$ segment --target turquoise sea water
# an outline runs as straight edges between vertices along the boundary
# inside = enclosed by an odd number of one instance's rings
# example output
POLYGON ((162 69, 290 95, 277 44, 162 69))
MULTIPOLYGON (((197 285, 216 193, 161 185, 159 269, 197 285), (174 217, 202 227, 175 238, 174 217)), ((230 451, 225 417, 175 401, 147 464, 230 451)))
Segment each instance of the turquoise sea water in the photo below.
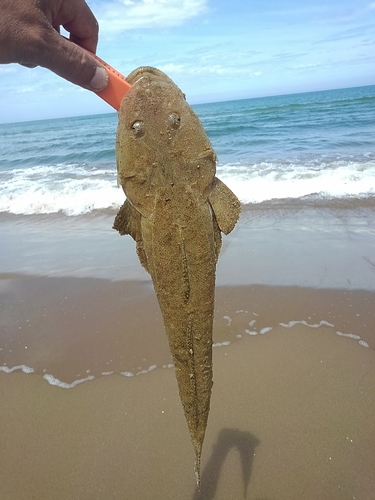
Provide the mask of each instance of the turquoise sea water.
MULTIPOLYGON (((244 204, 256 204, 277 200, 322 199, 327 200, 369 198, 375 195, 375 86, 205 104, 194 106, 218 156, 217 175, 228 184, 244 204)), ((117 187, 115 152, 115 138, 118 115, 112 114, 9 124, 0 124, 0 213, 23 214, 61 213, 69 216, 119 208, 124 198, 122 190, 117 187)))

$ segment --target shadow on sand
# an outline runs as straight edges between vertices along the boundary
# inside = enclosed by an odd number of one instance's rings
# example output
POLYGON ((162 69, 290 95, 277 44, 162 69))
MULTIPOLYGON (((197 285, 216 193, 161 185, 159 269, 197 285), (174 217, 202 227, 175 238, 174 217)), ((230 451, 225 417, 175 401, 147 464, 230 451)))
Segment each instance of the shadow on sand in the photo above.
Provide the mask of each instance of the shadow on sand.
POLYGON ((213 447, 212 453, 201 475, 201 487, 200 491, 196 490, 193 496, 193 500, 210 500, 214 498, 217 488, 222 467, 228 454, 233 447, 238 450, 240 457, 244 490, 244 498, 246 498, 247 490, 250 479, 255 449, 261 442, 255 436, 248 432, 244 432, 236 429, 226 429, 221 430, 218 436, 217 441, 213 447))

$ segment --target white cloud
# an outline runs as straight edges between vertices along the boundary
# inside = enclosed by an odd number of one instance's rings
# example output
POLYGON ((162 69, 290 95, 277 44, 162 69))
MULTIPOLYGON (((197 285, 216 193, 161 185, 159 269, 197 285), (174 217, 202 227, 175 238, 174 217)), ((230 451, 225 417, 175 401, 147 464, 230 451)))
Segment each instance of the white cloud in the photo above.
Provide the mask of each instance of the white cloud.
POLYGON ((208 0, 112 0, 100 4, 95 12, 99 22, 101 34, 144 28, 162 28, 181 25, 187 20, 200 14, 206 11, 208 0))
POLYGON ((174 74, 181 73, 186 73, 187 69, 186 65, 181 64, 167 63, 168 64, 160 65, 158 67, 159 69, 167 74, 174 73, 174 74))
POLYGON ((251 72, 248 68, 242 67, 231 67, 219 65, 205 65, 179 64, 168 63, 158 65, 158 68, 162 71, 170 75, 188 75, 192 76, 201 75, 228 75, 226 76, 241 75, 246 76, 251 78, 256 77, 261 75, 261 71, 251 72))

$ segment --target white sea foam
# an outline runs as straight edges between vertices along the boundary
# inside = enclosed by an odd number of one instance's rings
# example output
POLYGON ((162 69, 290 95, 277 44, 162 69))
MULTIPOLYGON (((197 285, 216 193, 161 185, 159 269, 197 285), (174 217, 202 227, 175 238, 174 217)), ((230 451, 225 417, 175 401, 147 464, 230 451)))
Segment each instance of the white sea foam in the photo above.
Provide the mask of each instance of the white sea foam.
POLYGON ((245 329, 245 333, 249 335, 258 335, 258 332, 256 331, 251 331, 247 329, 245 329))
MULTIPOLYGON (((375 194, 375 161, 371 159, 359 161, 337 160, 325 162, 322 160, 309 163, 275 162, 227 164, 218 165, 217 176, 230 187, 243 204, 258 203, 268 200, 290 198, 295 199, 310 195, 332 198, 355 197, 367 197, 375 194)), ((0 212, 6 212, 16 214, 45 214, 62 212, 70 216, 93 212, 93 210, 118 209, 124 201, 123 191, 117 187, 116 169, 114 165, 107 168, 89 168, 84 164, 59 164, 54 166, 42 166, 14 169, 1 174, 0 212)))
POLYGON ((318 328, 322 326, 334 327, 334 325, 324 320, 320 321, 320 323, 316 324, 310 324, 308 323, 304 320, 300 321, 291 321, 288 323, 279 323, 279 325, 286 328, 290 328, 296 325, 297 324, 302 324, 308 327, 314 328, 318 328))
POLYGON ((34 369, 25 365, 21 364, 23 365, 18 365, 11 368, 10 368, 6 366, 0 366, 0 371, 2 371, 6 373, 11 373, 17 370, 21 370, 22 372, 27 374, 34 373, 34 369))
POLYGON ((353 334, 350 333, 348 334, 343 333, 339 331, 336 332, 337 335, 346 337, 351 338, 358 340, 360 339, 360 336, 353 334))
POLYGON ((359 344, 364 347, 369 347, 369 346, 365 341, 361 340, 360 339, 359 344))
POLYGON ((258 203, 269 200, 289 198, 295 199, 311 195, 330 198, 367 197, 375 194, 375 162, 371 160, 366 162, 344 161, 333 161, 328 163, 312 164, 289 164, 261 163, 249 165, 221 165, 218 169, 218 176, 238 197, 243 204, 252 203, 258 203))
POLYGON ((229 344, 232 342, 228 341, 224 341, 220 343, 215 343, 211 346, 214 347, 219 347, 231 345, 229 344))
POLYGON ((261 329, 259 333, 262 334, 268 333, 269 332, 273 330, 273 327, 266 327, 262 329, 261 329))
MULTIPOLYGON (((246 333, 249 335, 258 335, 258 333, 261 335, 265 335, 263 334, 267 333, 274 329, 273 328, 272 326, 265 326, 267 327, 263 328, 258 332, 255 330, 251 330, 245 329, 245 333, 246 333)), ((255 322, 255 320, 251 321, 250 321, 249 325, 252 326, 254 326, 255 322)))
POLYGON ((69 216, 88 213, 94 210, 120 207, 124 200, 123 190, 118 188, 115 171, 91 170, 87 169, 83 166, 69 165, 58 165, 54 167, 43 167, 39 166, 27 169, 15 169, 8 174, 8 178, 2 181, 2 187, 0 195, 0 212, 7 212, 15 214, 46 214, 62 212, 69 216))
POLYGON ((157 365, 152 365, 147 369, 141 370, 141 371, 136 374, 136 375, 149 373, 150 372, 157 368, 157 365))
POLYGON ((91 375, 85 378, 76 380, 73 382, 69 384, 61 381, 52 375, 50 374, 46 374, 42 376, 49 384, 60 387, 60 388, 69 389, 74 387, 80 384, 94 379, 95 377, 91 375))
POLYGON ((228 316, 223 316, 223 319, 227 321, 229 327, 231 325, 232 319, 228 316))

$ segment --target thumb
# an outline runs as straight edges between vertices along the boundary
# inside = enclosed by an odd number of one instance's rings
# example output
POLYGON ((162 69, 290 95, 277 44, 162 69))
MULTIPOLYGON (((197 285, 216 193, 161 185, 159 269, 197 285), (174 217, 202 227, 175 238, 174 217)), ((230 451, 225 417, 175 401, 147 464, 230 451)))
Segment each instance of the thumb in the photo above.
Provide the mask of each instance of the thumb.
POLYGON ((92 56, 90 52, 60 35, 53 29, 51 29, 50 36, 50 42, 43 52, 43 59, 39 64, 67 80, 84 88, 94 91, 99 91, 104 89, 108 84, 108 74, 105 68, 92 56))

